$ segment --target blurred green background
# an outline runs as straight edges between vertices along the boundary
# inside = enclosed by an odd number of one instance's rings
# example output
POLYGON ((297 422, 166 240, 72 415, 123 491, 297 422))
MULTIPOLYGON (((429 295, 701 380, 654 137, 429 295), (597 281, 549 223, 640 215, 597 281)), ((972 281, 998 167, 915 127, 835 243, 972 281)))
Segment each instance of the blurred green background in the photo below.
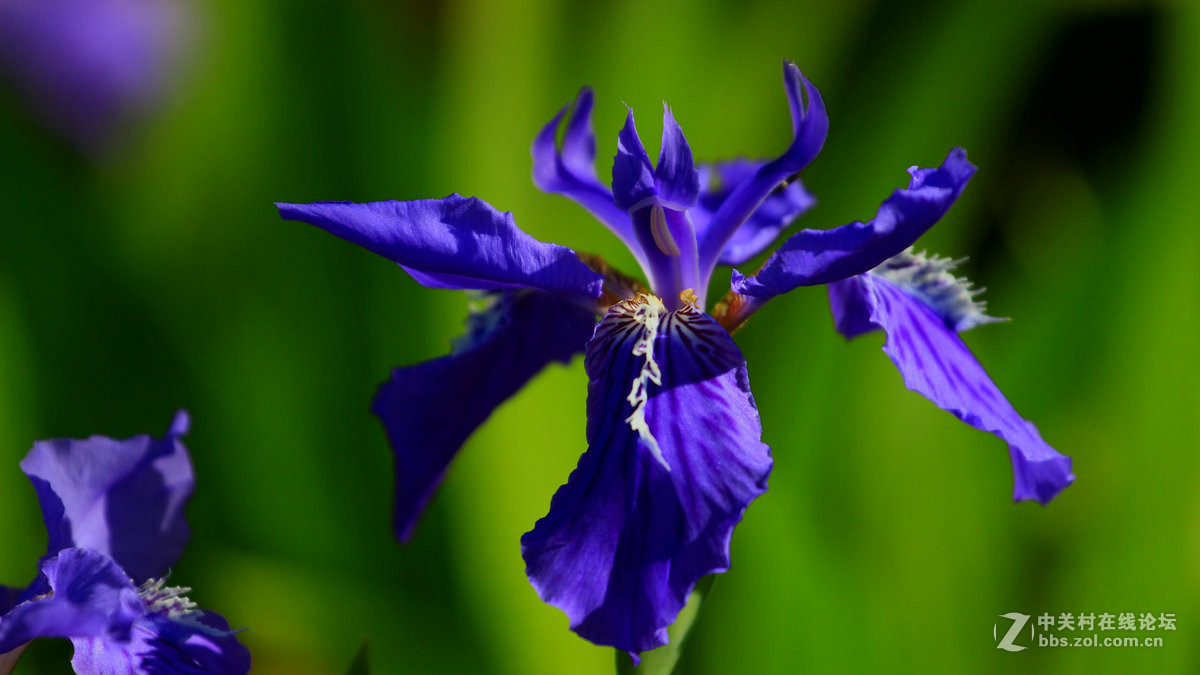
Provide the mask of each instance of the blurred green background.
MULTIPOLYGON (((466 315, 462 294, 420 288, 392 264, 307 225, 279 221, 271 201, 414 199, 463 192, 513 212, 526 232, 636 268, 617 241, 575 204, 532 187, 528 147, 537 129, 585 83, 596 87, 600 175, 606 177, 626 102, 638 113, 651 155, 656 155, 660 101, 670 102, 699 160, 775 156, 789 141, 779 62, 792 58, 823 91, 832 125, 824 151, 803 176, 820 203, 800 224, 824 228, 871 216, 910 165, 935 166, 958 144, 981 169, 954 209, 918 246, 952 257, 971 256, 961 272, 986 288, 991 312, 1014 321, 973 330, 965 338, 1014 405, 1074 462, 1078 481, 1047 508, 1010 502, 1012 476, 1004 442, 969 428, 904 387, 874 334, 848 344, 833 331, 823 290, 809 288, 771 302, 739 335, 776 463, 769 492, 751 507, 733 539, 733 570, 716 581, 681 664, 681 673, 902 671, 1195 672, 1200 668, 1200 431, 1198 419, 1200 5, 1194 2, 718 2, 324 2, 218 0, 195 6, 195 45, 167 103, 104 158, 85 157, 41 128, 10 90, 0 99, 0 512, 0 583, 26 584, 46 543, 34 493, 16 464, 36 438, 163 433, 177 406, 194 415, 189 444, 199 483, 188 513, 194 536, 172 579, 240 627, 259 673, 342 673, 365 639, 375 672, 612 673, 613 651, 581 641, 526 582, 517 540, 543 513, 585 446, 582 362, 549 369, 499 411, 468 444, 408 548, 390 535, 391 455, 367 403, 389 368, 444 354, 466 315), (992 629, 1005 613, 1174 612, 1179 621, 1162 648, 996 650, 992 629)), ((63 672, 69 643, 41 641, 16 672, 63 672)))

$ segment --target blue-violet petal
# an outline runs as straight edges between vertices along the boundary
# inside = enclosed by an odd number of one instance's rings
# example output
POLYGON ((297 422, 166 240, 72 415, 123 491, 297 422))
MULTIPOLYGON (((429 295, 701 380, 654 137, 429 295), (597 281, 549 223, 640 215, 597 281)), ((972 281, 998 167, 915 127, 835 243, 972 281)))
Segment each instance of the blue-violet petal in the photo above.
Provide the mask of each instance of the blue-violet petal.
POLYGON ((595 167, 596 144, 592 128, 591 113, 593 106, 593 92, 585 86, 578 94, 567 122, 560 152, 556 144, 556 134, 567 108, 562 109, 537 135, 532 146, 534 183, 542 190, 564 195, 580 204, 617 235, 640 258, 640 254, 627 213, 614 204, 612 191, 597 178, 595 167))
POLYGON ((419 272, 415 277, 421 283, 441 288, 489 290, 528 287, 553 293, 575 300, 586 301, 598 298, 602 292, 602 277, 588 268, 570 249, 556 244, 540 242, 519 229, 510 213, 498 211, 484 201, 455 194, 443 199, 363 203, 341 202, 320 202, 309 204, 277 203, 282 218, 310 223, 402 265, 406 270, 419 272))
POLYGON ((572 629, 589 640, 635 653, 652 649, 667 642, 666 627, 674 621, 696 582, 705 575, 728 570, 730 535, 749 503, 765 491, 772 463, 769 448, 761 442, 761 428, 742 355, 723 328, 691 304, 671 313, 652 295, 611 307, 588 344, 585 365, 589 377, 587 450, 566 484, 554 495, 549 512, 522 539, 522 550, 531 582, 543 600, 567 613, 572 629))
POLYGON ((84 440, 60 439, 37 442, 20 464, 35 487, 49 536, 47 556, 69 547, 91 548, 113 558, 133 578, 141 580, 160 575, 177 560, 190 535, 182 510, 194 487, 193 469, 180 437, 188 431, 187 412, 178 412, 166 436, 158 440, 144 434, 120 441, 97 435, 84 440))
POLYGON ((872 325, 884 330, 887 336, 883 349, 900 371, 907 386, 975 428, 992 433, 1008 443, 1015 476, 1014 501, 1033 499, 1045 505, 1074 480, 1071 459, 1057 452, 1043 440, 1034 424, 1022 418, 995 385, 952 327, 920 299, 911 295, 889 281, 873 274, 865 274, 830 285, 830 297, 839 329, 852 337, 872 325))
POLYGON ((869 271, 907 248, 943 216, 958 197, 975 171, 961 148, 954 148, 940 167, 935 169, 910 168, 910 185, 904 189, 898 189, 882 203, 874 219, 865 223, 857 222, 827 230, 802 230, 791 237, 769 257, 757 274, 747 277, 734 270, 732 289, 740 294, 764 300, 802 286, 825 284, 869 271))
POLYGON ((396 537, 405 542, 411 537, 419 518, 462 444, 497 408, 551 361, 567 362, 584 347, 595 325, 594 315, 569 302, 535 291, 512 291, 488 295, 489 306, 471 316, 467 333, 459 340, 452 354, 413 366, 395 369, 390 379, 381 386, 371 407, 382 423, 395 455, 396 488, 393 514, 396 537))
MULTIPOLYGON (((742 264, 770 246, 784 229, 815 205, 816 200, 798 178, 770 193, 744 223, 733 233, 717 260, 719 264, 732 265, 742 264)), ((698 167, 701 191, 697 203, 688 213, 694 225, 698 239, 703 240, 711 218, 729 196, 744 182, 749 179, 764 165, 765 161, 737 159, 713 164, 702 164, 698 167)))

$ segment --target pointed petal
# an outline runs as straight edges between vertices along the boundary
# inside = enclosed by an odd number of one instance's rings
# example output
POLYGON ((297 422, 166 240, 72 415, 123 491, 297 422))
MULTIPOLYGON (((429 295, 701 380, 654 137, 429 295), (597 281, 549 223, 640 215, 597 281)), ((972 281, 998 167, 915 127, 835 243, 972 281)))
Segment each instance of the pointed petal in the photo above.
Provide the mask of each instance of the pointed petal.
POLYGON ((761 428, 742 356, 726 332, 693 306, 669 314, 655 298, 651 303, 624 302, 612 307, 588 344, 585 364, 590 380, 588 400, 588 448, 567 483, 554 496, 549 511, 521 541, 530 580, 543 600, 566 612, 575 631, 591 641, 632 652, 644 651, 666 643, 666 629, 676 618, 694 584, 704 575, 728 570, 731 532, 750 502, 765 491, 771 464, 769 448, 760 441, 761 428))
POLYGON ((373 403, 373 412, 380 418, 395 455, 396 487, 394 510, 394 528, 401 542, 410 539, 422 511, 436 489, 461 445, 499 406, 551 361, 568 362, 574 354, 582 350, 596 323, 593 314, 554 296, 530 291, 497 293, 494 307, 473 317, 467 334, 451 355, 409 367, 394 369, 390 380, 381 385, 373 403))
POLYGON ((629 110, 625 124, 618 135, 618 152, 614 159, 612 182, 615 206, 626 212, 643 205, 655 196, 655 174, 648 155, 637 133, 632 110, 629 110))
MULTIPOLYGON (((784 229, 815 205, 816 200, 798 178, 769 194, 754 212, 732 235, 717 260, 718 264, 733 265, 742 264, 770 246, 784 229)), ((758 160, 739 159, 699 166, 701 192, 697 203, 688 213, 694 224, 698 239, 702 240, 714 214, 735 189, 755 174, 766 162, 758 160)))
POLYGON ((568 108, 563 108, 539 132, 532 147, 534 163, 533 174, 535 183, 544 190, 559 193, 560 182, 573 182, 603 187, 596 176, 594 164, 596 147, 591 120, 591 113, 594 103, 593 93, 590 87, 583 87, 577 96, 568 119, 561 150, 557 146, 556 139, 557 131, 568 108))
POLYGON ((1074 480, 1071 459, 1057 452, 1043 440, 1034 425, 1020 416, 995 385, 953 329, 930 308, 886 279, 869 274, 831 284, 830 291, 839 325, 850 326, 849 334, 858 334, 864 326, 864 310, 870 323, 884 330, 887 335, 884 350, 899 369, 907 386, 974 427, 994 434, 1008 442, 1015 475, 1014 500, 1034 499, 1045 505, 1074 480))
POLYGON ((563 165, 572 175, 588 179, 595 183, 599 183, 595 176, 595 162, 596 146, 591 118, 591 114, 594 104, 594 95, 590 87, 583 87, 578 94, 564 134, 561 156, 563 165))
POLYGON ((961 148, 955 148, 938 169, 909 169, 911 176, 908 188, 896 190, 880 207, 874 219, 866 223, 858 222, 827 230, 802 230, 791 237, 767 260, 755 276, 746 277, 735 272, 732 288, 736 293, 764 300, 802 286, 828 283, 866 272, 908 247, 943 216, 958 197, 975 171, 961 148))
POLYGON ((192 491, 194 482, 190 461, 180 438, 188 430, 187 414, 180 410, 163 440, 143 435, 120 441, 96 435, 85 440, 58 439, 38 442, 20 464, 37 491, 49 537, 48 556, 68 547, 87 547, 112 557, 129 575, 140 580, 159 575, 177 560, 190 534, 182 510, 192 491))
POLYGON ((500 212, 482 200, 455 195, 442 199, 378 202, 358 204, 349 202, 320 202, 309 204, 276 203, 282 218, 310 223, 420 273, 416 280, 439 288, 490 289, 529 287, 579 300, 598 298, 602 291, 602 277, 590 270, 569 248, 536 240, 517 227, 511 213, 500 212))
POLYGON ((669 107, 664 103, 663 126, 660 156, 655 172, 655 188, 661 204, 675 210, 684 211, 695 204, 699 193, 699 177, 694 164, 692 153, 680 126, 675 119, 669 107))
POLYGON ((556 134, 566 110, 560 111, 536 136, 532 147, 534 183, 542 190, 567 196, 585 208, 617 235, 639 257, 640 252, 633 234, 628 215, 614 204, 612 192, 598 180, 594 164, 596 148, 591 119, 593 104, 593 92, 586 87, 579 92, 567 123, 561 150, 556 146, 556 134))
POLYGON ((828 119, 820 92, 802 74, 793 63, 784 62, 784 83, 793 122, 793 142, 782 155, 758 169, 753 176, 737 187, 723 203, 713 217, 701 245, 701 271, 711 270, 729 240, 765 199, 785 181, 808 165, 823 146, 828 129, 828 119))
POLYGON ((144 614, 144 608, 130 579, 110 557, 89 549, 67 548, 42 561, 41 572, 52 592, 19 604, 0 619, 0 653, 5 653, 32 639, 40 637, 75 637, 88 636, 109 639, 128 640, 132 624, 144 614))

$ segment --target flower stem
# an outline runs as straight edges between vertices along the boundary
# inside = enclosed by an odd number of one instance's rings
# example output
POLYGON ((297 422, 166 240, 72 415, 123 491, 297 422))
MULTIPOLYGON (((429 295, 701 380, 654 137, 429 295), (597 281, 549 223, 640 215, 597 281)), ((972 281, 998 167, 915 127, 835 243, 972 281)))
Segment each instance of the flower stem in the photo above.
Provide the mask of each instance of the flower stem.
POLYGON ((0 654, 0 675, 8 675, 12 672, 21 656, 30 643, 27 642, 6 653, 0 654))
POLYGON ((364 640, 355 656, 353 661, 345 675, 370 675, 369 658, 369 644, 367 640, 364 640))
POLYGON ((703 599, 711 587, 716 575, 708 575, 698 582, 689 597, 686 605, 679 615, 675 623, 668 628, 669 643, 651 651, 643 653, 641 663, 635 667, 628 653, 622 650, 616 650, 616 675, 670 675, 674 670, 682 654, 684 642, 699 613, 703 599))

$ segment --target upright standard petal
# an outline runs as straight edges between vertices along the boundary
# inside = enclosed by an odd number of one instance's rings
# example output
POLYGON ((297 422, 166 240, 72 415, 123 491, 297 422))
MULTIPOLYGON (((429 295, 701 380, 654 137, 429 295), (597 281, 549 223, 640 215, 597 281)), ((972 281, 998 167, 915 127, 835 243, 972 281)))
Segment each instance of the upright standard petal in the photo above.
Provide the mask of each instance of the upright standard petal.
POLYGON ((814 159, 823 145, 828 129, 828 120, 821 94, 793 63, 784 62, 784 82, 793 124, 793 140, 788 149, 776 159, 760 167, 751 178, 741 183, 723 202, 712 218, 700 243, 700 267, 706 279, 729 241, 765 199, 784 182, 800 171, 814 159))
POLYGON ((975 171, 961 148, 954 148, 938 169, 909 168, 910 182, 906 189, 898 189, 883 202, 874 219, 865 223, 857 222, 827 230, 802 230, 791 237, 769 257, 757 274, 747 277, 734 270, 732 291, 762 301, 801 286, 825 284, 866 272, 907 248, 943 216, 958 197, 975 171))
POLYGON ((311 204, 276 203, 282 218, 310 223, 400 264, 422 284, 442 288, 491 290, 524 287, 538 289, 580 301, 591 301, 602 294, 602 276, 590 270, 569 248, 536 240, 517 227, 511 213, 500 212, 482 200, 454 195, 441 199, 363 203, 341 202, 319 202, 311 204))
POLYGON ((617 206, 629 211, 634 233, 644 257, 642 266, 653 290, 661 295, 671 309, 677 308, 677 299, 683 290, 693 289, 702 304, 708 281, 699 276, 697 237, 686 210, 696 202, 699 188, 698 177, 687 142, 669 109, 664 106, 662 147, 657 168, 651 166, 650 160, 638 136, 631 111, 619 136, 619 150, 613 166, 613 188, 617 206))
POLYGON ((38 442, 20 464, 37 491, 49 537, 47 555, 69 547, 88 547, 111 557, 131 576, 140 580, 159 575, 177 560, 190 534, 182 510, 194 487, 191 464, 180 437, 188 431, 187 413, 178 412, 165 438, 157 439, 144 435, 121 441, 95 435, 85 440, 58 439, 38 442))
MULTIPOLYGON (((732 235, 716 261, 720 264, 731 265, 742 264, 770 246, 784 229, 815 205, 816 200, 797 178, 769 194, 754 212, 732 235)), ((701 192, 695 206, 689 211, 698 239, 703 240, 712 217, 724 202, 741 184, 753 177, 766 162, 746 159, 739 159, 713 164, 700 164, 699 171, 701 192)))
POLYGON ((532 147, 534 183, 542 190, 565 195, 580 204, 617 235, 641 262, 641 252, 633 233, 628 215, 614 204, 612 192, 596 177, 595 164, 596 145, 592 127, 593 92, 585 86, 578 94, 566 124, 561 150, 556 146, 556 133, 567 109, 560 111, 536 136, 532 147))
POLYGON ((761 442, 761 428, 742 355, 724 330, 692 304, 672 313, 652 295, 613 305, 588 344, 585 364, 590 380, 588 398, 588 448, 567 483, 554 495, 549 511, 521 541, 529 578, 543 600, 565 611, 575 632, 594 642, 637 653, 665 644, 668 625, 674 622, 690 591, 702 576, 728 570, 731 532, 750 502, 764 492, 772 464, 769 448, 761 442))
POLYGON ((490 295, 491 306, 471 317, 466 334, 450 355, 414 366, 395 369, 390 380, 381 386, 373 404, 373 412, 380 418, 395 455, 396 488, 394 507, 394 528, 399 540, 408 541, 422 512, 462 444, 499 406, 551 361, 568 362, 575 353, 582 351, 595 325, 595 316, 571 303, 543 293, 525 290, 490 295))
POLYGON ((696 203, 699 193, 699 176, 695 166, 691 150, 680 126, 669 108, 664 102, 663 124, 660 156, 655 171, 655 189, 661 204, 665 207, 684 212, 696 203))
POLYGON ((887 336, 883 349, 899 369, 907 386, 975 428, 995 434, 1008 443, 1015 476, 1014 501, 1033 499, 1045 505, 1074 480, 1071 459, 1059 453, 1046 443, 1032 423, 1022 418, 997 388, 946 319, 920 299, 906 292, 889 280, 875 274, 865 274, 829 285, 837 327, 850 338, 872 327, 883 329, 887 336))
POLYGON ((637 133, 632 110, 627 113, 626 121, 618 135, 618 151, 614 159, 612 174, 612 186, 615 205, 623 211, 627 212, 648 205, 656 198, 655 173, 649 157, 637 133))

